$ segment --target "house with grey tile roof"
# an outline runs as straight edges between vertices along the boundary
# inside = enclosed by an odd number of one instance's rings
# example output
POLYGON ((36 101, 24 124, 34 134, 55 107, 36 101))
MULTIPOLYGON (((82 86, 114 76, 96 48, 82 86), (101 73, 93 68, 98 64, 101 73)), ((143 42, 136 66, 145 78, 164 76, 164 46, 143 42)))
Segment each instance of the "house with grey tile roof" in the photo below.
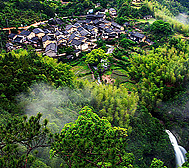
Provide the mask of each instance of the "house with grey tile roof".
POLYGON ((128 34, 131 40, 133 40, 137 42, 144 42, 146 38, 146 36, 145 35, 138 32, 132 32, 128 34))
POLYGON ((56 57, 57 55, 57 44, 55 43, 51 43, 47 45, 45 49, 45 54, 50 57, 56 57))
POLYGON ((42 39, 42 38, 45 34, 45 33, 42 29, 38 28, 36 28, 33 30, 33 34, 34 32, 36 36, 40 39, 42 39))

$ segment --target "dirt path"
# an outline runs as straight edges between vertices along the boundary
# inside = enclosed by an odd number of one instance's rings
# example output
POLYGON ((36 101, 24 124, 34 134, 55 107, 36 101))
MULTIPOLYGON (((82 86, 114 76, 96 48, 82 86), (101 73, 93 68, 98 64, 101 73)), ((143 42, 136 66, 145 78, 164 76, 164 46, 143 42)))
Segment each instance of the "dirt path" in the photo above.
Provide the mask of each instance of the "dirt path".
MULTIPOLYGON (((41 22, 37 22, 28 26, 22 27, 18 27, 18 29, 25 29, 26 30, 32 26, 34 27, 38 27, 41 23, 45 23, 49 21, 39 21, 41 22)), ((9 30, 9 31, 13 29, 16 29, 16 27, 11 27, 7 28, 0 29, 2 30, 9 30)))

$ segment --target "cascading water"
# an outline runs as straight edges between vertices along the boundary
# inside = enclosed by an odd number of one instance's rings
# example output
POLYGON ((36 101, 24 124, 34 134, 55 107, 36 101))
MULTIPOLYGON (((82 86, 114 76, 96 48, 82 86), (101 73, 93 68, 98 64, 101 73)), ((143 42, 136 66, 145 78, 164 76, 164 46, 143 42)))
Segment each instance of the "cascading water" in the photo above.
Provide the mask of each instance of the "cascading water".
POLYGON ((179 146, 176 139, 172 133, 168 130, 166 130, 166 132, 169 136, 169 138, 171 142, 174 149, 176 162, 176 167, 178 167, 182 166, 182 164, 186 161, 186 157, 185 154, 187 153, 185 149, 181 146, 179 146))

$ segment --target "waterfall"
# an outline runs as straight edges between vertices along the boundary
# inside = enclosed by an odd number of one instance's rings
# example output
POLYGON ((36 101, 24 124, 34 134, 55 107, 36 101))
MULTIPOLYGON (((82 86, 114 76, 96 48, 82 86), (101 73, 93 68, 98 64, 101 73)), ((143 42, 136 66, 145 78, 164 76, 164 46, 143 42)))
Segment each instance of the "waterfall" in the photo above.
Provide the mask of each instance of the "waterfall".
POLYGON ((168 130, 166 130, 166 132, 169 136, 169 138, 171 142, 174 149, 176 162, 176 167, 178 167, 182 166, 182 164, 186 161, 186 157, 185 154, 187 153, 185 149, 181 146, 179 146, 176 139, 172 133, 168 130))

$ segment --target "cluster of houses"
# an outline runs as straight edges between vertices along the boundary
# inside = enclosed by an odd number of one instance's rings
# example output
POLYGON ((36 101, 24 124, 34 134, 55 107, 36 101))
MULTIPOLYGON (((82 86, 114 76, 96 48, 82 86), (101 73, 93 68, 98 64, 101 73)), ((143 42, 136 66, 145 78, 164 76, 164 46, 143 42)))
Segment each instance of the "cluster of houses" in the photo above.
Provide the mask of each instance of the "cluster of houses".
MULTIPOLYGON (((73 46, 76 52, 76 55, 83 51, 90 51, 97 46, 96 42, 99 37, 105 40, 110 39, 118 38, 121 33, 125 33, 124 27, 114 22, 107 21, 105 18, 105 15, 101 14, 94 15, 92 14, 87 15, 85 20, 77 20, 74 24, 70 24, 66 25, 63 29, 57 26, 57 19, 50 19, 49 22, 48 28, 44 28, 46 29, 36 28, 32 30, 34 31, 24 30, 19 34, 15 34, 11 33, 8 37, 9 41, 7 44, 7 49, 8 51, 22 47, 24 45, 32 45, 38 51, 43 50, 45 55, 52 57, 57 57, 57 51, 58 47, 63 46, 73 46)), ((58 24, 58 25, 63 24, 63 22, 58 24)), ((59 23, 61 21, 58 19, 59 23)))
MULTIPOLYGON (((107 40, 111 40, 119 37, 123 32, 123 34, 128 33, 124 30, 124 26, 129 26, 126 24, 122 26, 113 21, 109 21, 105 19, 105 14, 99 13, 95 14, 88 14, 84 20, 77 20, 74 24, 70 24, 63 26, 59 26, 64 24, 62 20, 58 18, 54 19, 53 18, 48 21, 48 26, 43 26, 46 27, 42 29, 40 28, 36 28, 31 31, 27 30, 23 30, 20 34, 15 34, 11 33, 8 37, 9 41, 6 46, 8 51, 20 48, 24 45, 32 45, 36 50, 42 52, 46 55, 50 57, 55 57, 62 56, 57 54, 58 48, 62 46, 72 46, 75 50, 76 56, 78 56, 81 51, 90 51, 97 47, 96 41, 99 39, 107 40)), ((129 32, 128 34, 129 38, 135 41, 139 42, 144 41, 148 43, 145 35, 141 34, 137 32, 129 32)), ((116 15, 116 13, 113 9, 111 15, 116 15)), ((149 40, 149 46, 151 43, 149 40)))

